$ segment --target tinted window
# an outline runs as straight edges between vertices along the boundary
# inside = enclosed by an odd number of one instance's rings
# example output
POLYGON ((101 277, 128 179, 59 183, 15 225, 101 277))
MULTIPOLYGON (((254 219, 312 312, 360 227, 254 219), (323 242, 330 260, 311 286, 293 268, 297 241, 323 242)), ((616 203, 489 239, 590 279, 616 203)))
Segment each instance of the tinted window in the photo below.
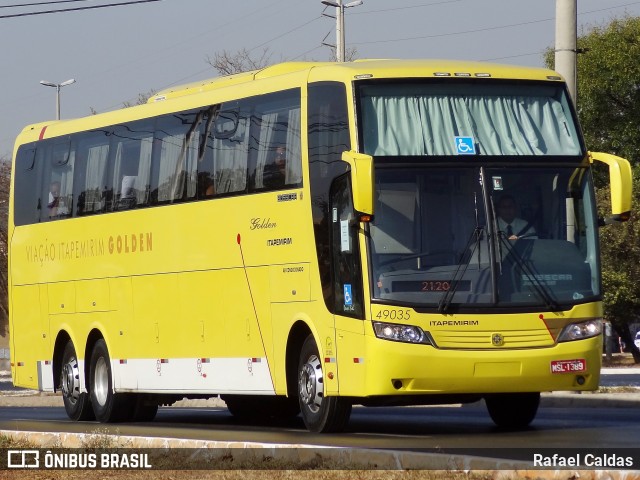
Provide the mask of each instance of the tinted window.
POLYGON ((300 96, 298 90, 266 95, 260 97, 253 107, 251 127, 252 131, 252 148, 250 174, 251 189, 255 191, 299 187, 302 182, 300 137, 300 96))
POLYGON ((39 219, 39 212, 41 207, 38 192, 38 188, 33 186, 40 185, 41 181, 41 169, 36 162, 36 143, 31 143, 20 147, 17 153, 15 164, 14 205, 14 221, 15 225, 23 225, 37 222, 39 219))
POLYGON ((114 165, 112 189, 112 203, 107 210, 123 210, 145 206, 149 203, 150 180, 154 127, 154 121, 145 120, 114 126, 113 142, 111 146, 114 165))
MULTIPOLYGON (((43 203, 46 207, 41 209, 41 221, 45 221, 70 217, 73 213, 73 180, 76 152, 71 146, 71 138, 67 136, 53 139, 45 145, 43 160, 45 171, 42 195, 43 203)), ((42 158, 40 150, 37 151, 37 158, 42 158)))
POLYGON ((207 198, 217 196, 300 186, 302 175, 300 141, 300 89, 263 95, 117 125, 42 141, 20 147, 16 160, 15 224, 20 225, 57 219, 207 198))
POLYGON ((76 171, 77 205, 76 210, 78 215, 96 214, 104 211, 107 205, 108 193, 108 167, 110 144, 110 129, 104 129, 83 134, 78 136, 76 147, 76 171))
POLYGON ((314 228, 321 280, 327 306, 333 312, 335 303, 332 298, 331 247, 329 200, 329 192, 333 179, 346 172, 347 164, 340 161, 343 152, 351 149, 350 143, 345 85, 327 82, 310 85, 308 91, 308 141, 310 169, 312 206, 314 228))

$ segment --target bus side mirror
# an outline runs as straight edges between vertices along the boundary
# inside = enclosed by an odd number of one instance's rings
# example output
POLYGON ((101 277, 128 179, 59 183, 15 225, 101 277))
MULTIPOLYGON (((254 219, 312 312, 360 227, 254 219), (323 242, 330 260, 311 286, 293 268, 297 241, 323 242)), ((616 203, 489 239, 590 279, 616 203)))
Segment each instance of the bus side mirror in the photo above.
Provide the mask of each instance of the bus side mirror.
POLYGON ((631 215, 632 193, 632 175, 630 163, 625 159, 610 154, 598 152, 588 152, 589 162, 598 161, 607 164, 609 168, 611 199, 611 210, 612 214, 603 221, 606 224, 628 221, 631 215))
POLYGON ((344 151, 341 160, 349 164, 351 172, 351 179, 353 194, 353 203, 355 211, 362 214, 372 216, 374 212, 374 198, 373 194, 374 184, 374 176, 373 157, 369 155, 358 153, 351 151, 344 151))

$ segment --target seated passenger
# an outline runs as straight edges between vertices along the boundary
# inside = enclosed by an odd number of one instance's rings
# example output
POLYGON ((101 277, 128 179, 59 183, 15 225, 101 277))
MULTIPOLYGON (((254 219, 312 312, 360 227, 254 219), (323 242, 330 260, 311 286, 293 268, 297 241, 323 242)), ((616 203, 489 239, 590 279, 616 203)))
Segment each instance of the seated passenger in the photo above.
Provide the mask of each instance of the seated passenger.
POLYGON ((50 191, 48 197, 48 201, 47 205, 49 209, 49 217, 63 216, 68 214, 68 210, 66 206, 60 196, 61 183, 58 181, 53 181, 50 186, 50 191))
POLYGON ((118 209, 127 209, 134 208, 137 203, 137 197, 135 189, 135 184, 136 176, 124 175, 122 181, 120 198, 118 204, 118 209))
POLYGON ((270 189, 277 189, 285 186, 286 178, 286 146, 278 146, 276 149, 273 162, 265 164, 263 172, 263 187, 270 189))

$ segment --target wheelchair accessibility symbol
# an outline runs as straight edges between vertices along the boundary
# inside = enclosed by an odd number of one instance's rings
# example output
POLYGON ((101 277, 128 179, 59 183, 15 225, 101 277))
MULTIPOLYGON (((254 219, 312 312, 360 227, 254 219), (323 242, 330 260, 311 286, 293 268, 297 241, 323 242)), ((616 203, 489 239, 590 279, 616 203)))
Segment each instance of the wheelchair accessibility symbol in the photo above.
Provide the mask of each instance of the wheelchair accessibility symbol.
POLYGON ((353 305, 352 291, 352 287, 351 284, 344 284, 344 304, 345 306, 349 306, 353 305))
POLYGON ((474 138, 469 136, 455 136, 456 155, 475 155, 476 153, 474 138))

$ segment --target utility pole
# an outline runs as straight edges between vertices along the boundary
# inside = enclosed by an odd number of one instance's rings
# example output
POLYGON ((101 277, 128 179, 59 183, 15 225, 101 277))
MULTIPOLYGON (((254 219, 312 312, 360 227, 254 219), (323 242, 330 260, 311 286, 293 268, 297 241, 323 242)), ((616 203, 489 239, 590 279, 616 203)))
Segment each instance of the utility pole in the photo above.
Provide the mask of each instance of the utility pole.
POLYGON ((345 35, 344 12, 346 8, 354 7, 362 4, 363 0, 356 0, 343 5, 342 0, 333 1, 329 0, 323 0, 321 3, 328 6, 332 6, 336 8, 336 50, 336 62, 345 62, 345 35))
POLYGON ((577 0, 556 0, 556 28, 555 51, 555 70, 564 77, 567 83, 569 92, 575 106, 577 102, 577 0))

